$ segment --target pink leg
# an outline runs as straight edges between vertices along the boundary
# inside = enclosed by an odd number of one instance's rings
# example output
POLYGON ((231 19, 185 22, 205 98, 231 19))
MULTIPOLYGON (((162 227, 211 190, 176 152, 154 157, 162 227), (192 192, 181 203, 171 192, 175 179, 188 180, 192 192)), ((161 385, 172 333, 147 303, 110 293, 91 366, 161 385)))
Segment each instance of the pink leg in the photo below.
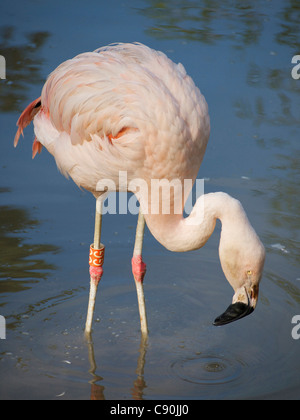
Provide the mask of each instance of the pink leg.
POLYGON ((140 211, 137 226, 135 244, 133 256, 132 261, 132 270, 136 286, 141 325, 141 331, 143 336, 147 336, 148 332, 146 312, 143 285, 143 281, 145 276, 146 270, 146 265, 142 259, 142 251, 144 232, 145 224, 145 220, 143 215, 140 211))
POLYGON ((92 282, 97 288, 103 274, 103 270, 102 267, 96 267, 90 266, 89 270, 91 282, 92 282))
POLYGON ((93 317, 96 299, 97 289, 103 273, 102 264, 103 266, 105 248, 101 243, 101 249, 94 249, 93 245, 91 245, 90 250, 90 255, 89 262, 90 266, 89 270, 90 274, 90 289, 88 309, 86 324, 85 331, 86 335, 91 335, 92 323, 93 317))
POLYGON ((97 201, 96 207, 95 226, 94 239, 94 243, 90 247, 90 253, 89 260, 90 270, 89 268, 90 276, 90 290, 88 308, 85 330, 86 335, 88 338, 91 334, 93 317, 96 299, 97 289, 103 273, 103 269, 102 268, 104 260, 104 253, 105 249, 104 245, 100 243, 101 235, 102 211, 102 201, 101 196, 97 201))
POLYGON ((140 256, 135 255, 132 259, 132 271, 135 281, 143 283, 144 278, 146 273, 146 265, 142 260, 142 256, 140 256))

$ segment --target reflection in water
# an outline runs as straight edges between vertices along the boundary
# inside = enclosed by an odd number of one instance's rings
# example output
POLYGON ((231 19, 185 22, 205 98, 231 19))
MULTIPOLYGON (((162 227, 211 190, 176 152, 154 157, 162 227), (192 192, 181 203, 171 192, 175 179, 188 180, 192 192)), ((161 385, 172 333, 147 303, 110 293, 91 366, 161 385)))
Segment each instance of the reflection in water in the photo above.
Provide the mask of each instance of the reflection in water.
MULTIPOLYGON (((22 208, 2 205, 0 208, 0 245, 1 249, 0 264, 0 307, 5 307, 8 303, 9 296, 13 293, 31 289, 33 285, 42 279, 46 279, 48 275, 48 270, 56 270, 55 266, 47 262, 46 254, 53 253, 58 253, 59 247, 47 244, 33 244, 25 243, 25 235, 28 231, 37 227, 39 223, 37 220, 32 220, 26 210, 22 208)), ((15 324, 9 323, 7 328, 13 328, 15 324)), ((9 190, 1 187, 0 192, 6 192, 9 190)), ((18 320, 22 314, 18 314, 18 320)))
POLYGON ((148 340, 149 339, 145 338, 142 334, 141 339, 139 351, 139 356, 137 366, 136 375, 137 373, 137 378, 134 382, 134 384, 132 390, 132 396, 134 400, 143 400, 144 391, 147 386, 144 377, 144 370, 145 366, 147 349, 148 345, 148 340))
POLYGON ((291 298, 291 302, 296 302, 294 303, 300 304, 300 288, 296 286, 293 282, 283 278, 279 275, 275 273, 266 273, 266 277, 272 282, 285 291, 286 295, 290 297, 291 298))
POLYGON ((47 276, 47 270, 52 270, 56 269, 53 265, 48 263, 43 259, 36 257, 42 254, 57 252, 59 248, 55 246, 46 244, 26 244, 23 237, 18 234, 25 233, 29 230, 38 225, 38 221, 34 220, 30 220, 26 210, 19 208, 15 208, 7 206, 0 206, 0 235, 1 257, 1 268, 0 277, 1 283, 0 293, 21 291, 31 287, 30 285, 40 279, 45 279, 47 276))
POLYGON ((262 67, 256 63, 252 63, 249 67, 248 73, 246 77, 246 81, 250 87, 260 89, 269 88, 276 94, 277 98, 270 103, 269 95, 265 95, 265 91, 258 91, 258 95, 253 99, 251 94, 252 101, 245 95, 234 101, 234 107, 236 111, 236 115, 240 118, 247 119, 251 118, 255 127, 259 127, 264 124, 269 124, 278 127, 289 127, 293 126, 299 128, 300 126, 300 118, 298 112, 297 101, 300 91, 300 84, 295 82, 291 77, 287 77, 286 69, 278 68, 268 69, 265 65, 262 67))
POLYGON ((88 337, 86 337, 88 349, 88 357, 90 365, 90 369, 89 372, 93 377, 94 378, 90 381, 91 387, 91 400, 105 400, 104 392, 105 388, 105 387, 97 383, 98 382, 102 381, 103 379, 102 377, 96 374, 97 366, 95 358, 94 347, 91 334, 90 333, 88 337))
POLYGON ((299 212, 300 206, 299 188, 300 176, 300 151, 296 151, 290 150, 290 155, 286 149, 285 154, 281 153, 278 157, 278 162, 276 170, 281 176, 276 181, 272 189, 272 196, 271 200, 272 212, 269 217, 272 225, 276 230, 280 231, 282 235, 281 240, 287 252, 286 256, 292 263, 295 262, 300 263, 300 239, 299 235, 300 229, 300 216, 299 212))
MULTIPOLYGON (((143 400, 144 391, 147 386, 144 377, 144 370, 145 366, 147 349, 148 345, 148 338, 142 335, 141 338, 139 350, 139 355, 137 363, 137 367, 136 371, 137 377, 133 384, 131 391, 132 396, 133 400, 143 400)), ((91 387, 91 400, 105 400, 105 387, 97 383, 98 382, 103 380, 103 378, 96 374, 97 366, 95 358, 94 347, 91 334, 87 337, 86 337, 88 349, 88 355, 90 366, 89 372, 94 378, 90 381, 91 387)))
MULTIPOLYGON (((202 42, 208 44, 213 44, 221 40, 231 41, 235 47, 240 48, 258 43, 262 37, 265 26, 269 19, 269 13, 268 8, 275 8, 273 3, 267 2, 262 6, 260 1, 251 1, 225 0, 221 3, 217 0, 204 0, 200 1, 192 0, 174 0, 166 1, 148 0, 149 6, 139 12, 155 22, 147 31, 148 35, 161 39, 179 39, 202 42)), ((275 39, 278 44, 286 45, 290 47, 299 48, 300 42, 300 33, 299 29, 300 13, 298 0, 288 0, 281 3, 277 19, 281 21, 276 27, 275 39)))
POLYGON ((16 44, 14 40, 15 34, 15 26, 6 26, 0 28, 0 53, 5 57, 7 68, 6 80, 2 80, 0 84, 0 112, 9 112, 19 110, 19 104, 24 101, 28 100, 26 93, 28 83, 34 83, 39 84, 43 83, 43 79, 40 73, 42 61, 38 56, 38 52, 46 42, 50 35, 48 32, 33 32, 26 35, 26 41, 21 44, 16 44))
POLYGON ((299 50, 300 40, 300 33, 299 29, 300 15, 299 0, 288 0, 281 3, 283 7, 279 16, 281 22, 280 25, 280 30, 276 36, 276 41, 280 44, 295 48, 295 50, 299 50))
POLYGON ((264 26, 265 16, 258 5, 259 1, 252 1, 224 0, 221 5, 218 0, 201 0, 203 1, 189 0, 184 1, 180 0, 163 1, 149 0, 149 6, 140 10, 140 13, 150 18, 155 22, 153 26, 147 29, 147 33, 151 36, 161 39, 179 39, 202 42, 208 44, 213 44, 221 40, 229 40, 234 41, 236 47, 240 47, 257 43, 262 34, 264 26))
MULTIPOLYGON (((267 215, 270 224, 273 228, 273 232, 269 232, 266 236, 266 242, 268 245, 273 244, 280 244, 281 252, 284 251, 282 263, 289 265, 289 270, 284 278, 275 272, 267 273, 267 277, 284 291, 296 303, 300 304, 300 289, 298 286, 299 282, 295 283, 296 278, 291 278, 291 273, 299 267, 300 261, 300 216, 299 212, 300 204, 299 192, 300 172, 300 152, 286 149, 285 151, 286 155, 281 154, 278 158, 279 165, 277 165, 276 170, 280 175, 280 177, 275 178, 270 192, 270 204, 271 210, 267 215)), ((278 254, 278 248, 275 246, 269 252, 278 254)))
MULTIPOLYGON (((258 60, 249 65, 245 81, 251 90, 248 94, 242 96, 234 101, 234 107, 238 118, 251 121, 251 125, 255 128, 257 134, 253 136, 262 152, 270 151, 269 155, 272 159, 267 169, 271 170, 271 175, 272 183, 263 186, 268 190, 269 205, 270 209, 267 215, 272 231, 265 234, 266 245, 279 244, 285 253, 285 262, 296 267, 300 261, 300 239, 299 235, 300 221, 299 211, 300 207, 300 196, 299 192, 300 178, 300 158, 298 133, 300 125, 299 106, 300 83, 291 77, 289 63, 283 60, 273 60, 273 69, 258 60)), ((274 38, 278 44, 286 43, 288 34, 291 39, 297 40, 300 36, 299 26, 293 27, 293 21, 287 21, 288 16, 299 16, 300 11, 295 2, 289 1, 279 14, 282 18, 280 25, 276 25, 273 29, 274 38), (286 27, 285 42, 279 32, 286 27)), ((299 302, 299 288, 286 280, 279 280, 277 275, 271 276, 273 281, 293 296, 295 301, 299 302)), ((277 251, 271 248, 271 252, 277 251)))

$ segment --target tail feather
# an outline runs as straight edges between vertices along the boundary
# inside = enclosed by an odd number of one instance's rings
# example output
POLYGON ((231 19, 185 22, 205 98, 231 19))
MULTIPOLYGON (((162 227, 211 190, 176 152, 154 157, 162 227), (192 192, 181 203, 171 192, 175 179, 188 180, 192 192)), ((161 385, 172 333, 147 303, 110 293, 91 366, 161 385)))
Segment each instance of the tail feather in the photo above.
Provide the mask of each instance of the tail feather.
POLYGON ((26 108, 22 113, 17 122, 18 129, 14 139, 14 147, 16 147, 18 143, 21 134, 22 136, 23 134, 23 130, 30 124, 34 117, 39 111, 41 107, 41 97, 40 97, 34 101, 26 107, 26 108))
POLYGON ((40 154, 42 150, 42 144, 36 139, 38 138, 35 138, 32 148, 32 158, 33 160, 38 152, 40 154))

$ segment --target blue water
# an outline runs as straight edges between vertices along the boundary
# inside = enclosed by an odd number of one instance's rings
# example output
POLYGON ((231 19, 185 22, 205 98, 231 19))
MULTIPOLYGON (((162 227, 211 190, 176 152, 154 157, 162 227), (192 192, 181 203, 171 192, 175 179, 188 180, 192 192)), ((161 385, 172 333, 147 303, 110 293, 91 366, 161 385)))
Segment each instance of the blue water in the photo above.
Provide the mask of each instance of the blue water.
POLYGON ((6 58, 6 80, 0 80, 0 242, 0 314, 6 318, 6 340, 0 340, 0 399, 277 399, 298 399, 300 394, 300 334, 291 319, 300 313, 299 177, 300 173, 299 129, 300 81, 292 78, 292 57, 300 53, 300 8, 296 1, 147 1, 39 1, 2 0, 0 22, 0 54, 6 58), (12 146, 18 116, 28 103, 39 96, 46 77, 59 63, 80 53, 117 41, 127 42, 138 41, 165 52, 174 62, 182 62, 205 96, 209 105, 212 127, 210 142, 198 178, 205 178, 205 192, 223 190, 241 200, 250 219, 266 247, 267 257, 258 308, 252 316, 223 328, 213 328, 212 322, 231 302, 232 290, 224 278, 218 259, 219 226, 205 247, 197 252, 176 255, 163 249, 146 230, 144 256, 148 268, 145 283, 146 301, 150 334, 147 344, 140 341, 139 319, 130 261, 134 242, 136 215, 106 215, 103 222, 103 241, 106 246, 105 266, 97 300, 92 345, 85 342, 83 335, 89 289, 88 250, 93 237, 94 199, 60 174, 51 156, 46 151, 31 161, 32 128, 28 128, 17 149, 12 146))

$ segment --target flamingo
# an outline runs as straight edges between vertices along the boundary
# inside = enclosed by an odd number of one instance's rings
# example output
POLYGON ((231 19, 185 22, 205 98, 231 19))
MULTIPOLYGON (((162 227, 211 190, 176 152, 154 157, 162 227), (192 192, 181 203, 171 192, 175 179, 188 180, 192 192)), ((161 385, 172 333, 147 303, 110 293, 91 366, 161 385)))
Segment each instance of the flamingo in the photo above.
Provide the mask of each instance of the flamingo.
POLYGON ((175 64, 165 54, 138 43, 117 43, 81 54, 62 63, 49 76, 39 97, 24 110, 17 122, 18 129, 14 141, 15 148, 25 127, 33 120, 35 136, 33 144, 33 159, 44 147, 53 155, 62 174, 73 179, 77 185, 91 192, 96 199, 96 209, 94 241, 90 249, 90 292, 85 331, 87 335, 91 334, 97 288, 103 272, 104 248, 101 242, 102 205, 109 191, 127 190, 135 193, 140 204, 132 262, 132 272, 136 284, 142 336, 147 336, 148 331, 143 284, 146 268, 142 255, 145 222, 155 239, 170 251, 185 252, 203 247, 213 232, 218 218, 222 225, 219 249, 219 258, 225 277, 234 290, 232 302, 224 313, 215 319, 214 325, 221 326, 250 315, 256 307, 265 258, 265 249, 248 219, 240 202, 224 192, 204 194, 198 198, 189 216, 183 217, 183 206, 189 191, 173 188, 169 195, 170 203, 169 212, 164 212, 163 207, 167 198, 162 194, 153 196, 152 180, 179 180, 182 186, 187 178, 194 183, 204 156, 210 133, 210 120, 206 100, 187 73, 182 64, 175 64), (128 177, 127 185, 120 185, 120 171, 128 177), (183 204, 180 211, 175 211, 175 202, 181 197, 183 204), (106 188, 98 187, 104 179, 110 181, 106 188), (134 187, 136 178, 143 181, 138 188, 134 187), (150 212, 154 201, 159 211, 150 212))

